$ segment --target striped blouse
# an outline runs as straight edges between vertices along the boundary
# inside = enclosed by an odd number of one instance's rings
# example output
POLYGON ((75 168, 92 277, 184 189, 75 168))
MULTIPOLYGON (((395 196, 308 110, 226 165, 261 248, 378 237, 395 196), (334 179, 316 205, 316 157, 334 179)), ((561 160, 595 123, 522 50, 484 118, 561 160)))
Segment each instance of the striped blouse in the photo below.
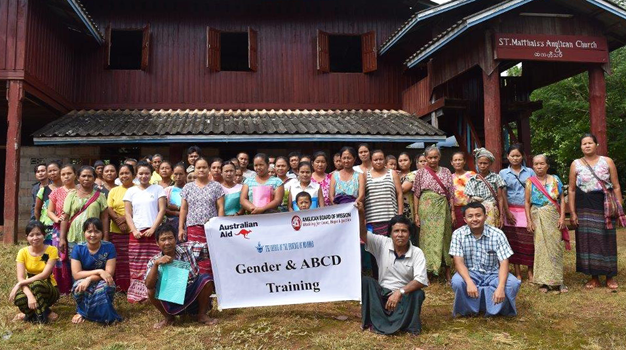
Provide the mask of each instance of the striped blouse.
POLYGON ((373 223, 389 221, 393 216, 397 215, 398 207, 396 187, 393 180, 392 171, 394 170, 388 170, 384 176, 376 178, 372 177, 371 171, 368 171, 366 175, 365 202, 366 223, 373 223))

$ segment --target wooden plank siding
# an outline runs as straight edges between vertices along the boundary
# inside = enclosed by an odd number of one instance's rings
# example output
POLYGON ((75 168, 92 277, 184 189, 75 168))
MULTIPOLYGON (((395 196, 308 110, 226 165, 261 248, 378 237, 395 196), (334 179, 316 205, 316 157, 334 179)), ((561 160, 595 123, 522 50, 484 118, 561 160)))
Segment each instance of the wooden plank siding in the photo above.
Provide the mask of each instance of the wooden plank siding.
POLYGON ((41 1, 31 1, 27 27, 27 31, 25 68, 27 81, 36 88, 65 104, 71 103, 74 99, 74 81, 80 78, 76 76, 76 47, 83 45, 92 49, 98 49, 96 45, 69 30, 56 17, 50 16, 48 7, 41 1))
POLYGON ((12 72, 21 71, 24 69, 25 44, 26 33, 25 20, 28 10, 28 0, 2 0, 0 3, 0 72, 5 71, 3 75, 8 75, 12 72))
POLYGON ((426 108, 431 104, 430 101, 431 94, 430 83, 430 77, 426 77, 421 80, 404 91, 402 95, 402 109, 410 113, 414 113, 416 114, 420 111, 426 108))
POLYGON ((231 9, 215 8, 211 4, 183 3, 172 9, 171 2, 155 1, 149 4, 123 3, 115 0, 105 3, 85 1, 87 7, 102 29, 110 23, 113 29, 143 28, 147 23, 151 25, 150 61, 146 71, 116 70, 103 69, 106 49, 81 48, 76 61, 76 102, 78 108, 275 108, 347 108, 397 109, 402 107, 402 91, 408 86, 400 64, 379 62, 377 71, 370 73, 318 73, 317 68, 317 31, 322 30, 332 34, 360 34, 375 31, 376 47, 402 23, 406 15, 385 8, 384 4, 371 3, 362 7, 354 4, 350 9, 337 9, 338 4, 334 2, 304 1, 251 3, 244 8, 233 5, 231 9), (258 32, 258 72, 216 72, 207 68, 207 26, 224 32, 233 31, 246 32, 250 26, 258 32))

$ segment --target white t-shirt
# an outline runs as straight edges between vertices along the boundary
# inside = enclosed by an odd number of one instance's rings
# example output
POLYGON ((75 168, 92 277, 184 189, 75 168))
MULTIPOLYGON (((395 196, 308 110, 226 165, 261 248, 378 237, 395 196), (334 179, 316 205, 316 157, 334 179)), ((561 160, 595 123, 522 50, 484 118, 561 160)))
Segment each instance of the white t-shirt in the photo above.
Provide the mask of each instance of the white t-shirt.
POLYGON ((159 211, 158 206, 158 199, 166 196, 164 189, 159 185, 152 185, 143 191, 139 186, 136 186, 129 188, 123 198, 123 202, 130 202, 132 205, 132 210, 133 222, 137 230, 143 230, 152 227, 157 217, 159 211))

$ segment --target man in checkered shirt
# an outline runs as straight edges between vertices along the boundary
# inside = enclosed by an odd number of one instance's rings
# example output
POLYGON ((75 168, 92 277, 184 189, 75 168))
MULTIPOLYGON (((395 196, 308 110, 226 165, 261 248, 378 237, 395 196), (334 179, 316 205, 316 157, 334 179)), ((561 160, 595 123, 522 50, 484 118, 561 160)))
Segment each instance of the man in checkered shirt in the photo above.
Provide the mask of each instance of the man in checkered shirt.
POLYGON ((484 311, 485 316, 499 315, 510 316, 516 315, 515 299, 520 287, 521 282, 509 272, 509 258, 513 253, 505 235, 500 229, 485 224, 486 218, 486 209, 481 203, 473 202, 464 207, 463 213, 466 225, 456 230, 453 235, 449 254, 453 257, 457 272, 450 281, 455 294, 455 300, 453 308, 453 316, 474 315, 484 311))

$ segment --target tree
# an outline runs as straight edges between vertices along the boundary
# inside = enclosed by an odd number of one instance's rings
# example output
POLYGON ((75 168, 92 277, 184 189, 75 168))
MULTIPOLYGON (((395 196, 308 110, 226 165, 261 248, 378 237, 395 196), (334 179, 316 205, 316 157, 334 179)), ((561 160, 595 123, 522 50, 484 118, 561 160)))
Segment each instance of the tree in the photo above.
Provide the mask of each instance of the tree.
MULTIPOLYGON (((553 170, 566 182, 570 165, 573 160, 581 157, 580 146, 580 136, 590 131, 588 95, 588 75, 584 73, 537 90, 531 96, 531 100, 543 100, 543 109, 535 112, 531 119, 531 131, 532 137, 531 146, 533 154, 545 153, 551 160, 553 170)), ((609 155, 616 163, 622 188, 626 189, 626 83, 626 48, 621 48, 611 54, 612 75, 607 75, 606 85, 607 89, 607 122, 609 155)))

